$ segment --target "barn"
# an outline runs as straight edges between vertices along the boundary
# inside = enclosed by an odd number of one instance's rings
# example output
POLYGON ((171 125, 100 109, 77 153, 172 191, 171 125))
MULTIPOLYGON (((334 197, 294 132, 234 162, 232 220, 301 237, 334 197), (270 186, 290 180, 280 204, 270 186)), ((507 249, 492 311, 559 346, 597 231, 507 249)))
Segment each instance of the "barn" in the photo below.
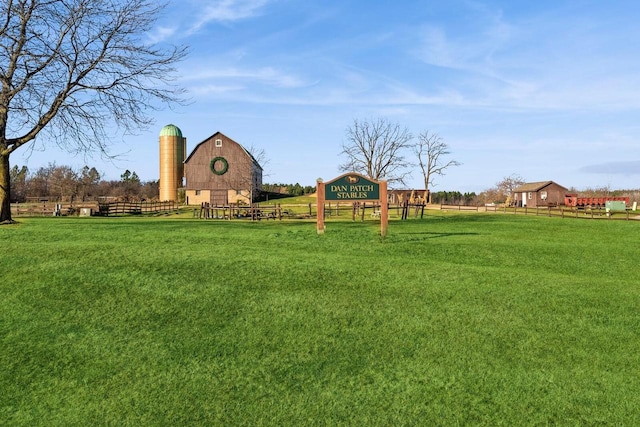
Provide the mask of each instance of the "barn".
POLYGON ((536 182, 526 183, 516 188, 512 192, 512 203, 516 206, 521 207, 556 206, 564 203, 565 194, 568 192, 568 189, 552 181, 545 181, 541 182, 536 182))
POLYGON ((262 187, 262 179, 263 169, 255 158, 243 146, 220 132, 216 132, 198 144, 184 162, 184 171, 186 180, 185 189, 186 203, 190 205, 198 205, 204 202, 214 205, 227 205, 231 203, 248 204, 257 199, 262 187))

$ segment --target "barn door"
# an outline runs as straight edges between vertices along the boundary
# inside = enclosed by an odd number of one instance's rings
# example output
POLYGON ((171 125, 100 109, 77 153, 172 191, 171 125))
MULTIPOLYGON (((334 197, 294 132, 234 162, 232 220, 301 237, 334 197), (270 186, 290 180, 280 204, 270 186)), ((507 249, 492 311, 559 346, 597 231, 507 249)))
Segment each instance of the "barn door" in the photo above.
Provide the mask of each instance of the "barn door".
POLYGON ((213 190, 211 191, 210 200, 211 198, 210 203, 212 206, 224 206, 228 205, 228 201, 227 192, 226 190, 213 190))

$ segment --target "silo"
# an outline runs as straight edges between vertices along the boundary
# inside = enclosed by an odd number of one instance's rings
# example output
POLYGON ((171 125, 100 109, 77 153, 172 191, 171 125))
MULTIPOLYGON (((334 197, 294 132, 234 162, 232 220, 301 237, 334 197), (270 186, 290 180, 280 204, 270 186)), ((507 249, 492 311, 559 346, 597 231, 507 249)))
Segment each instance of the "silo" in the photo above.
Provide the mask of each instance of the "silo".
POLYGON ((160 153, 159 158, 160 163, 159 186, 159 200, 164 201, 178 201, 177 190, 183 186, 184 168, 184 164, 186 149, 186 138, 183 138, 181 130, 172 123, 163 127, 160 133, 159 142, 160 153))

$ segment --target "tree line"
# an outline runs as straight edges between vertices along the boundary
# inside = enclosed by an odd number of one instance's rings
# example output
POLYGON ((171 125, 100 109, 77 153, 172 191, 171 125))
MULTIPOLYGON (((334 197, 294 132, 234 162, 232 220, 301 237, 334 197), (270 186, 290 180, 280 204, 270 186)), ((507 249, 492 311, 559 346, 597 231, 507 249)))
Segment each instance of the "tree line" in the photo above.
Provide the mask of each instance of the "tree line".
POLYGON ((262 191, 268 193, 285 195, 290 196, 301 196, 315 193, 316 187, 308 185, 307 186, 303 186, 298 183, 292 184, 282 184, 284 183, 271 184, 267 183, 262 185, 262 191))
MULTIPOLYGON (((148 201, 157 200, 159 196, 159 180, 141 181, 136 172, 127 170, 120 175, 120 180, 103 180, 100 172, 94 167, 85 166, 79 169, 75 169, 69 166, 52 163, 32 172, 25 166, 13 166, 10 171, 11 181, 11 203, 21 203, 45 200, 59 202, 93 201, 105 198, 126 201, 148 201)), ((315 186, 303 186, 299 183, 291 184, 278 183, 272 184, 263 184, 262 192, 275 193, 285 196, 298 196, 315 193, 315 186)))
POLYGON ((158 198, 159 190, 158 181, 141 181, 135 171, 126 170, 121 176, 119 180, 102 180, 101 175, 95 167, 85 166, 78 170, 68 166, 59 166, 54 163, 31 172, 26 166, 13 166, 10 171, 11 181, 11 203, 23 203, 29 201, 40 201, 44 200, 62 202, 93 201, 102 198, 110 198, 126 201, 153 200, 158 198))
POLYGON ((452 205, 474 205, 477 203, 478 197, 475 192, 468 192, 462 193, 458 191, 440 191, 436 192, 432 192, 430 195, 431 199, 431 203, 437 204, 452 205))

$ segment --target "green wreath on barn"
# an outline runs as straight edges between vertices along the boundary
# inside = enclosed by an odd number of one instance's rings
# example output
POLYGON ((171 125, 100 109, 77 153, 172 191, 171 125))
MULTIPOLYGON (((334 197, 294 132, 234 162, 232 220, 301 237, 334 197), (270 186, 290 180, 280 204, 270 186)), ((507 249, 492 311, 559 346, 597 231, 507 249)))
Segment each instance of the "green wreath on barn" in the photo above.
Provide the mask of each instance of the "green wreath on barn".
POLYGON ((227 160, 223 157, 216 157, 211 160, 210 165, 210 169, 213 173, 217 175, 221 175, 225 174, 228 170, 228 164, 227 160), (222 167, 220 168, 215 166, 219 163, 217 162, 222 162, 222 167))

